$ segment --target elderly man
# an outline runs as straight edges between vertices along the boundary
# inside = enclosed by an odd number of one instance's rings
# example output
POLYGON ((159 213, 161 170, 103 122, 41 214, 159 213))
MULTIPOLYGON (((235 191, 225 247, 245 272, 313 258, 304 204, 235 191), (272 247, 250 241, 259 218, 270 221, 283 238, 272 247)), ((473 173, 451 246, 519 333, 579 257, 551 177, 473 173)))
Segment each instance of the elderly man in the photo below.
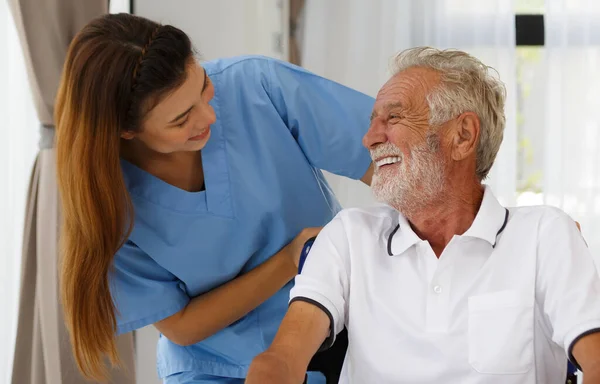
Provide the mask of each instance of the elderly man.
POLYGON ((560 210, 548 207, 505 208, 497 201, 489 187, 482 184, 493 164, 503 137, 505 89, 480 61, 463 52, 418 48, 399 53, 393 77, 379 90, 365 142, 377 166, 372 191, 385 205, 368 209, 346 209, 321 231, 293 290, 289 310, 271 347, 252 363, 246 383, 303 383, 308 362, 319 347, 327 348, 346 325, 350 341, 341 377, 341 383, 471 383, 500 384, 523 383, 564 384, 568 357, 583 370, 585 383, 600 383, 600 280, 594 262, 574 222, 560 210))

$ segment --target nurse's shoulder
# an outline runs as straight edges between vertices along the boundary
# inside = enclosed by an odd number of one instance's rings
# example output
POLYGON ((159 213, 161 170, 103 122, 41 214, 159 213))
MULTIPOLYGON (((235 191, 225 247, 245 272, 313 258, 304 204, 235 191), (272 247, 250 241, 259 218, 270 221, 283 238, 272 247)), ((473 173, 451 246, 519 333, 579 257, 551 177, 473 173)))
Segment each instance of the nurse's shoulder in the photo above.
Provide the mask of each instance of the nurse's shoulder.
POLYGON ((273 82, 282 83, 287 77, 290 82, 294 83, 306 77, 319 77, 305 69, 298 66, 282 60, 270 57, 258 55, 243 55, 216 59, 201 63, 208 75, 213 81, 216 88, 226 92, 236 91, 243 85, 261 87, 268 91, 274 86, 273 82))
POLYGON ((206 70, 209 76, 225 73, 236 74, 246 74, 259 72, 268 73, 272 70, 272 67, 280 67, 280 66, 303 72, 309 73, 308 71, 298 66, 282 60, 262 55, 242 55, 238 56, 226 57, 207 61, 202 63, 202 65, 206 70))

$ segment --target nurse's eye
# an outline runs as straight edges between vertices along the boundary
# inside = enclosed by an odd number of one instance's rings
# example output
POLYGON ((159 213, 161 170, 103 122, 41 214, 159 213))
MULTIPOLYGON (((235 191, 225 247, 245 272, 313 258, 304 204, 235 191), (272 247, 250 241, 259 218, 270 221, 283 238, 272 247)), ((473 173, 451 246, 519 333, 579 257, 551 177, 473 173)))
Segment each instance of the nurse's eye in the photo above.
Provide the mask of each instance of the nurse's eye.
POLYGON ((189 118, 186 118, 184 121, 176 125, 178 127, 183 127, 189 120, 189 118))

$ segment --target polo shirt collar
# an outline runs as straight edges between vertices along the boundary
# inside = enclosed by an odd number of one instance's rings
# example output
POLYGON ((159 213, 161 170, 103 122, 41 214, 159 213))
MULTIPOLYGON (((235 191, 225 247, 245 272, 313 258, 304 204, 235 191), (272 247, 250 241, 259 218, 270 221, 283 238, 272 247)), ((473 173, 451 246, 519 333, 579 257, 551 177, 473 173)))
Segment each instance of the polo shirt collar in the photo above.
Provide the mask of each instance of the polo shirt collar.
POLYGON ((398 222, 389 235, 387 239, 387 251, 389 256, 400 255, 414 245, 422 241, 414 232, 407 219, 402 214, 398 212, 398 222))
MULTIPOLYGON (((471 226, 462 236, 477 238, 487 241, 493 247, 495 247, 498 236, 504 229, 508 220, 508 210, 500 204, 493 194, 490 187, 486 185, 484 189, 484 196, 479 210, 471 226)), ((413 231, 408 221, 402 214, 398 213, 398 221, 396 226, 392 228, 387 238, 387 251, 389 256, 400 255, 414 245, 422 241, 413 231)))
POLYGON ((487 241, 492 247, 496 246, 498 236, 504 229, 508 220, 508 210, 501 205, 495 197, 490 187, 486 185, 485 187, 483 199, 479 210, 471 226, 461 237, 467 237, 478 238, 487 241))

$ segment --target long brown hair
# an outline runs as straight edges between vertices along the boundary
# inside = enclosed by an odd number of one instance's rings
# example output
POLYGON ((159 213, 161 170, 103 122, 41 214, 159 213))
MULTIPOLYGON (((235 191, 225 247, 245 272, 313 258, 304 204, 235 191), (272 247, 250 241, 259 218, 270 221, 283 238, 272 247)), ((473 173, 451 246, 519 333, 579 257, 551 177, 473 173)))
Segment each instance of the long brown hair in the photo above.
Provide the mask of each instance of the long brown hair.
POLYGON ((194 55, 189 38, 177 28, 126 14, 102 16, 88 24, 76 35, 69 48, 57 97, 55 113, 58 182, 63 210, 63 221, 61 229, 61 297, 74 355, 79 368, 85 377, 101 381, 107 379, 106 356, 114 366, 120 363, 115 343, 116 315, 109 285, 109 274, 114 256, 127 239, 133 227, 133 206, 126 188, 120 165, 120 153, 121 131, 140 131, 144 114, 155 105, 162 96, 185 82, 187 65, 194 55))

